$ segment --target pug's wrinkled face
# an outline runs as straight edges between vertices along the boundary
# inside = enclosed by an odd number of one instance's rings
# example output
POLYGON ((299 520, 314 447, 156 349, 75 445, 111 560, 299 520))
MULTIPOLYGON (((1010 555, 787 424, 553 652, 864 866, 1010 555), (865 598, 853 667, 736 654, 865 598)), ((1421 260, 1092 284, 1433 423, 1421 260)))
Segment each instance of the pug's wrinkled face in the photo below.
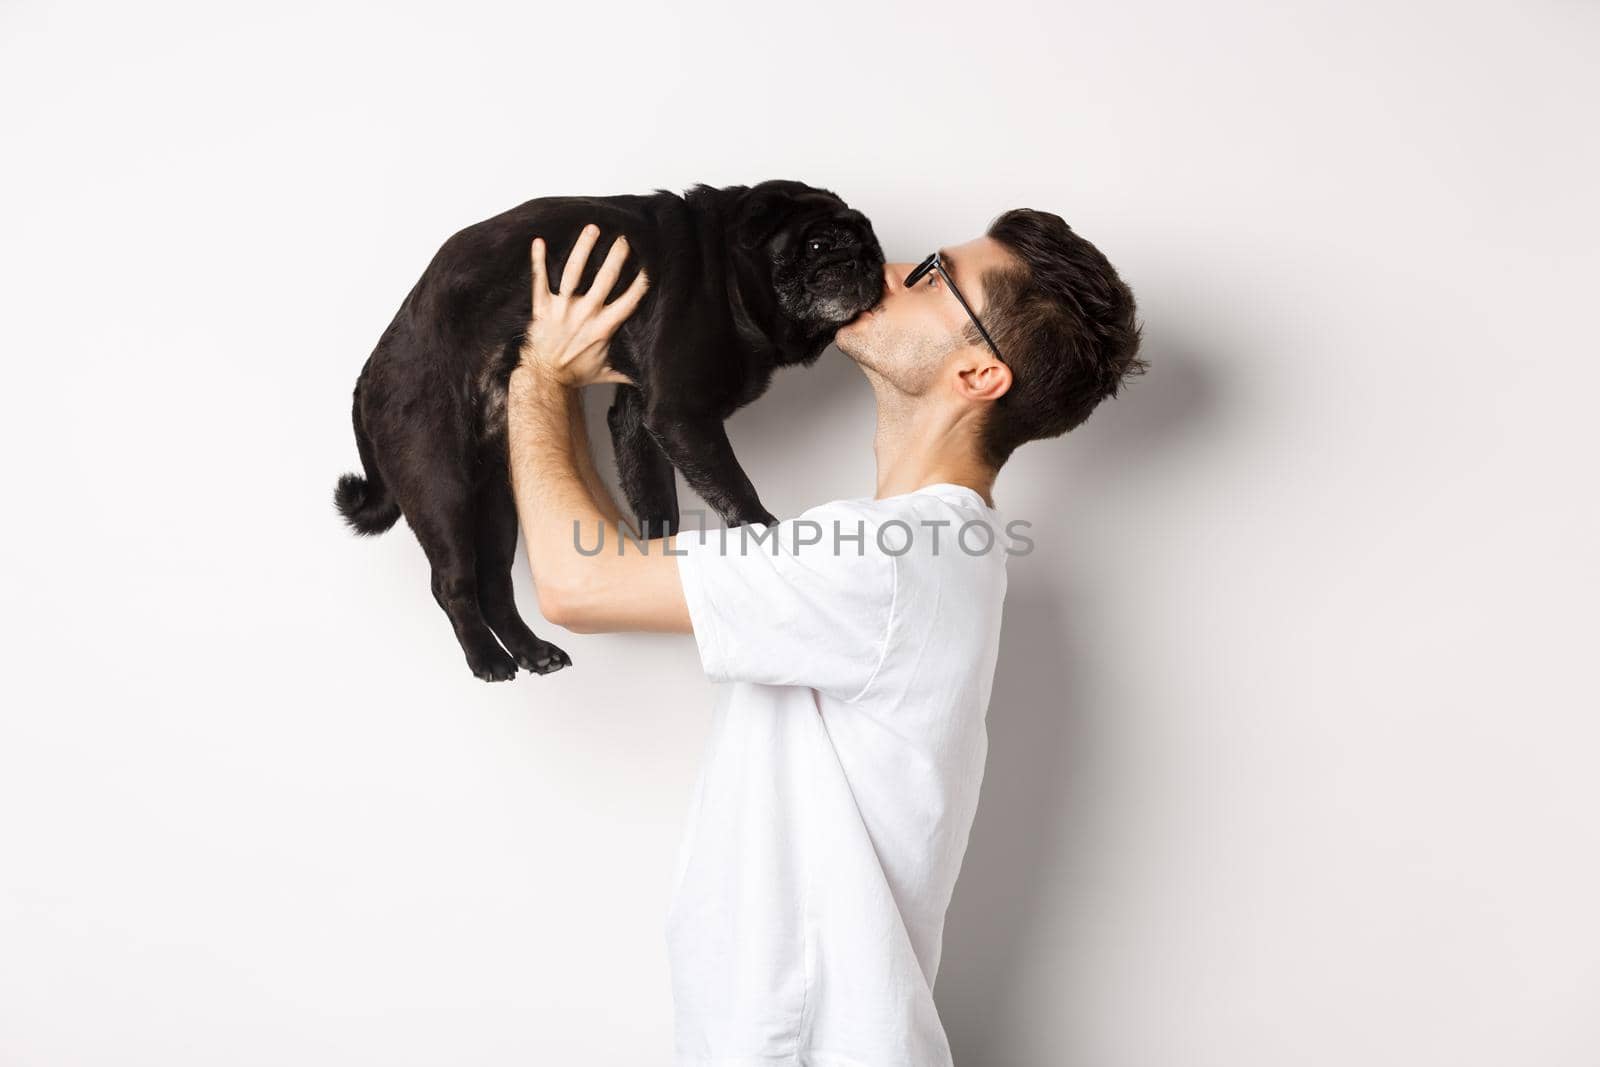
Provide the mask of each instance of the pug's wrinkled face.
POLYGON ((880 301, 884 287, 884 254, 867 218, 830 192, 794 183, 781 183, 801 190, 784 189, 783 202, 775 206, 782 220, 764 244, 772 285, 782 312, 809 335, 825 335, 830 339, 837 328, 880 301))

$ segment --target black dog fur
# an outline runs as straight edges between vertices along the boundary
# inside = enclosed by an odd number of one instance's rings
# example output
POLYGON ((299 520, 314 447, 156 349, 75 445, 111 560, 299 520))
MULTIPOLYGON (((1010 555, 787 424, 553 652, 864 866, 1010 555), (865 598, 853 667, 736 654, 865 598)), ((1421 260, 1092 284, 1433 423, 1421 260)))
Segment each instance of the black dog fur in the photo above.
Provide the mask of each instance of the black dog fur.
POLYGON ((356 533, 378 535, 404 515, 429 558, 434 598, 447 614, 473 673, 484 680, 508 680, 521 667, 543 675, 571 664, 568 654, 533 634, 516 611, 510 575, 519 531, 506 467, 505 394, 531 314, 530 244, 536 235, 545 239, 547 276, 554 286, 584 224, 596 223, 602 232, 577 288, 587 291, 612 239, 626 234, 631 254, 607 301, 624 291, 641 266, 652 278, 645 297, 612 339, 609 362, 639 386, 618 385, 608 416, 623 490, 647 537, 677 532, 679 521, 674 468, 729 525, 774 522, 733 453, 722 420, 766 391, 776 367, 813 364, 841 325, 882 298, 884 257, 868 220, 830 191, 788 180, 749 186, 695 186, 681 196, 662 189, 650 195, 538 198, 462 230, 446 240, 404 301, 360 373, 354 392, 353 423, 364 475, 345 474, 335 489, 335 505, 356 533))

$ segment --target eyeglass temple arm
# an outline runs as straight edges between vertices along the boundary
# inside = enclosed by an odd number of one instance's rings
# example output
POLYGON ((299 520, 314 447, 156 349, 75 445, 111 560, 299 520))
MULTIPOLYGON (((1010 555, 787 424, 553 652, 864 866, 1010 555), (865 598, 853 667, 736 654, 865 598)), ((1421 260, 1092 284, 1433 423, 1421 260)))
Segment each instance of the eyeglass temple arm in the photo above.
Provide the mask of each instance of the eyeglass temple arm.
POLYGON ((934 265, 950 289, 951 293, 955 295, 972 322, 995 355, 1005 363, 1004 359, 1000 354, 996 345, 980 321, 943 268, 942 262, 935 260, 934 265))

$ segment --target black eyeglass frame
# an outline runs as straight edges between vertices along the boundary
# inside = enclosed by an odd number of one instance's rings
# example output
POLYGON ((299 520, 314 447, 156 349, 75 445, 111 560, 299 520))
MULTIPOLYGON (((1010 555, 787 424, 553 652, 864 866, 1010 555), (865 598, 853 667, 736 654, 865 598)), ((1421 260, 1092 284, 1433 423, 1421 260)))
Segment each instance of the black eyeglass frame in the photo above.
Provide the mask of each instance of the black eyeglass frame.
POLYGON ((937 270, 939 274, 958 301, 991 350, 1002 363, 1007 363, 990 336, 945 269, 939 252, 935 251, 928 256, 907 275, 903 284, 909 289, 922 280, 930 271, 937 270))

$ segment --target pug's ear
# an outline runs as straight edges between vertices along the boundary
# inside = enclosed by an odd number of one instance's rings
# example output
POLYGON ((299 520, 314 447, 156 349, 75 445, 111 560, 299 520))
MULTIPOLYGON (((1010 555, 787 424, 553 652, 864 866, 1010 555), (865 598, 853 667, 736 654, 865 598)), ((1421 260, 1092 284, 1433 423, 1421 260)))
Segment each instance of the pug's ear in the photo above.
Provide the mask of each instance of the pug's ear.
POLYGON ((785 191, 758 185, 744 192, 734 214, 734 231, 738 245, 747 250, 752 250, 766 243, 784 225, 793 198, 785 191))

